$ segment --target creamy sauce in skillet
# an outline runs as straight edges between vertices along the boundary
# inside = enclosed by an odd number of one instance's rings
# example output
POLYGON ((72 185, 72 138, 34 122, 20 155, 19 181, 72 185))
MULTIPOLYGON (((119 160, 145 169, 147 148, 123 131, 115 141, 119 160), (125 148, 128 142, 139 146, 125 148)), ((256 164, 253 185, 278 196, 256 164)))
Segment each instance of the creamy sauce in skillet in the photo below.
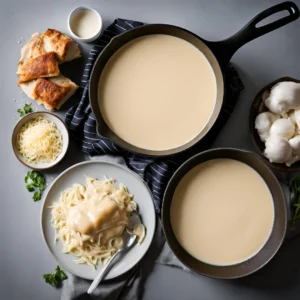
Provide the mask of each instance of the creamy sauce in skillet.
POLYGON ((216 99, 216 80, 211 66, 203 54, 191 44, 176 37, 160 34, 154 34, 135 39, 124 46, 115 53, 105 66, 99 82, 99 97, 100 109, 105 121, 112 131, 126 142, 141 148, 155 151, 172 149, 187 143, 197 136, 204 128, 209 120, 214 108, 216 99))
POLYGON ((171 222, 174 233, 180 244, 194 257, 204 262, 215 265, 232 265, 246 260, 255 255, 265 244, 272 230, 274 218, 274 208, 271 194, 265 182, 257 172, 247 165, 238 161, 230 159, 214 159, 197 166, 187 173, 180 182, 175 191, 171 207, 171 222))

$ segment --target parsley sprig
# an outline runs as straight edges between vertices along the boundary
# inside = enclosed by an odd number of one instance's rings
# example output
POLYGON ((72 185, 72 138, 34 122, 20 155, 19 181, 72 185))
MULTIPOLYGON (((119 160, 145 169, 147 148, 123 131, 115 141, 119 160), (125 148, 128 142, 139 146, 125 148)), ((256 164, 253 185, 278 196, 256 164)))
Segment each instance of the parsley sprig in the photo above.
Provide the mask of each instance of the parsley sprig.
POLYGON ((43 191, 44 191, 46 186, 45 184, 45 180, 44 176, 40 173, 36 171, 28 171, 26 176, 25 177, 25 181, 27 190, 30 192, 34 192, 33 197, 34 202, 38 201, 41 199, 43 191))
POLYGON ((300 220, 300 176, 298 176, 294 178, 292 182, 292 187, 294 194, 294 196, 296 200, 295 204, 293 205, 294 209, 294 215, 292 221, 293 225, 297 220, 300 220))
POLYGON ((55 270, 55 272, 42 275, 45 280, 45 282, 53 286, 54 287, 58 287, 61 285, 62 281, 66 280, 68 278, 66 274, 65 274, 63 270, 62 271, 58 265, 55 270))
POLYGON ((23 108, 24 109, 18 109, 17 111, 20 115, 20 117, 24 117, 27 114, 32 112, 32 110, 31 103, 26 103, 23 108))

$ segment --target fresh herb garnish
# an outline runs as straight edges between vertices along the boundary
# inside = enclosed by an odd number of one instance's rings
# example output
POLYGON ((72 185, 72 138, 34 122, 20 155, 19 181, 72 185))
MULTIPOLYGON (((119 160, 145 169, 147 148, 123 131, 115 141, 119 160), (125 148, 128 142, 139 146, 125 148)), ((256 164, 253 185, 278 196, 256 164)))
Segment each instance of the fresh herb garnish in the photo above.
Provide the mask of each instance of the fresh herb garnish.
POLYGON ((40 200, 42 196, 42 194, 45 188, 45 180, 44 176, 40 173, 36 171, 28 171, 27 175, 25 177, 25 181, 27 190, 30 192, 34 192, 33 197, 33 199, 35 202, 40 200))
POLYGON ((40 200, 42 196, 42 191, 40 190, 36 191, 35 191, 33 195, 33 199, 35 202, 40 200))
POLYGON ((42 275, 45 280, 45 282, 53 286, 54 287, 58 287, 61 285, 62 281, 66 280, 68 278, 66 274, 65 274, 63 270, 62 271, 58 265, 55 270, 55 272, 42 275))
POLYGON ((295 201, 296 199, 294 206, 293 204, 294 210, 294 215, 292 221, 293 224, 298 220, 300 219, 300 176, 298 176, 294 178, 292 182, 292 188, 294 193, 295 201))
POLYGON ((23 108, 24 109, 18 109, 17 111, 20 115, 20 117, 23 117, 27 114, 32 112, 31 103, 26 103, 23 108))

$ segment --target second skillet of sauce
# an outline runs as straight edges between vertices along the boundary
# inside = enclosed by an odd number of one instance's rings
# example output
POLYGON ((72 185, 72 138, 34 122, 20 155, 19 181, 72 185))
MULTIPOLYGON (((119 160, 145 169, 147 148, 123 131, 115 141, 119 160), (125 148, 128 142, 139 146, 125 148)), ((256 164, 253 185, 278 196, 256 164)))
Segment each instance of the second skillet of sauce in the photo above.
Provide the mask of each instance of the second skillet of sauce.
POLYGON ((179 38, 161 34, 153 34, 135 39, 118 50, 110 59, 103 70, 99 83, 99 97, 100 109, 104 119, 112 131, 122 139, 130 144, 144 149, 158 151, 172 149, 187 143, 197 136, 205 127, 213 111, 216 99, 216 80, 211 66, 203 54, 191 44, 179 38))
POLYGON ((272 196, 266 184, 260 175, 248 165, 232 159, 214 159, 197 165, 183 177, 176 188, 172 201, 170 214, 172 227, 175 235, 180 244, 194 257, 204 262, 214 265, 233 265, 246 260, 255 255, 263 246, 271 234, 274 218, 274 209, 272 196))

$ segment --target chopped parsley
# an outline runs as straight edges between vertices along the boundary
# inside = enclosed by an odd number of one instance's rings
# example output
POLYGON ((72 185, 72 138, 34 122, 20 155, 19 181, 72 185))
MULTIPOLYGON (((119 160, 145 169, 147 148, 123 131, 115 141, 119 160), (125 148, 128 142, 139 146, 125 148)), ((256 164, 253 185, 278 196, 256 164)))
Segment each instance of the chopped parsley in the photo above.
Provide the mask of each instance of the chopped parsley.
POLYGON ((20 115, 20 117, 23 117, 27 114, 32 112, 31 103, 26 103, 23 108, 24 109, 18 109, 17 111, 20 115))
POLYGON ((58 287, 61 285, 62 281, 66 280, 68 278, 66 274, 65 274, 63 270, 62 271, 58 265, 55 270, 55 272, 42 275, 45 280, 45 282, 53 286, 54 287, 58 287))
POLYGON ((44 176, 40 173, 36 171, 28 171, 26 176, 25 177, 25 181, 27 190, 30 192, 34 192, 33 197, 34 202, 38 201, 41 199, 43 191, 44 191, 46 186, 45 184, 45 180, 44 176))

